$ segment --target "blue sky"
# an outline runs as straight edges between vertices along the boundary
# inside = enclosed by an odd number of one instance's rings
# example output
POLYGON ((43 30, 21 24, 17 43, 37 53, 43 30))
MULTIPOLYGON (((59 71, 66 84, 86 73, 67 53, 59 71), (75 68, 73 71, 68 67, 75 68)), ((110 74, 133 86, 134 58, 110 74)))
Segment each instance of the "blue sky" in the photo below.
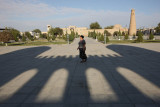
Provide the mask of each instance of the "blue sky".
POLYGON ((129 26, 130 14, 131 9, 134 8, 136 13, 136 16, 137 28, 148 27, 155 27, 160 21, 160 0, 0 0, 0 27, 12 27, 17 29, 21 31, 30 31, 34 29, 38 28, 42 31, 46 31, 46 25, 49 24, 53 26, 54 27, 66 27, 70 25, 74 25, 78 27, 89 27, 89 23, 97 21, 103 27, 116 24, 120 24, 124 27, 128 27, 129 26))

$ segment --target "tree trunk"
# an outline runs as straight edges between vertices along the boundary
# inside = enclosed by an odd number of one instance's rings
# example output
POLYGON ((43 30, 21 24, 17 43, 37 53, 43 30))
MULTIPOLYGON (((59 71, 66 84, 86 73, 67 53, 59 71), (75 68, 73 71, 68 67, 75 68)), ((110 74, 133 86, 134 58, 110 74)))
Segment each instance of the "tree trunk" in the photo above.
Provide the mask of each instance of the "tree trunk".
POLYGON ((5 43, 6 46, 9 46, 7 45, 9 44, 5 43))

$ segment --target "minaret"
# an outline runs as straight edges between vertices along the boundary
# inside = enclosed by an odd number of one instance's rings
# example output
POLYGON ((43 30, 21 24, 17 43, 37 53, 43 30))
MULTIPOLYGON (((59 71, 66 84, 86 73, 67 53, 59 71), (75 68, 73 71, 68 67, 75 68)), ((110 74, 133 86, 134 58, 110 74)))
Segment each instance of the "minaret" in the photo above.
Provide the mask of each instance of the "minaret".
POLYGON ((47 32, 53 27, 51 25, 47 25, 47 32))
POLYGON ((133 8, 131 11, 130 21, 129 32, 130 37, 131 36, 136 35, 136 23, 135 14, 135 10, 133 8))

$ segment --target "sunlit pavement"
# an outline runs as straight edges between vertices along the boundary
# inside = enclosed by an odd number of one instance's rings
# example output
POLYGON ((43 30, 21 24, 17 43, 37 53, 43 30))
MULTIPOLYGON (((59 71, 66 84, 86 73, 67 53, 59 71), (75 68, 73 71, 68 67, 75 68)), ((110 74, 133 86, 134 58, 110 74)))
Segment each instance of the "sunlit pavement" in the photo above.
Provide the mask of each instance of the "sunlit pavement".
POLYGON ((150 43, 146 44, 142 43, 136 44, 128 44, 124 45, 116 44, 118 45, 108 44, 106 45, 89 38, 85 38, 87 45, 87 49, 86 53, 88 57, 88 61, 85 63, 80 63, 80 59, 78 56, 78 52, 77 48, 79 39, 76 39, 72 44, 43 46, 34 47, 32 46, 0 47, 0 107, 159 107, 160 105, 160 43, 150 43))

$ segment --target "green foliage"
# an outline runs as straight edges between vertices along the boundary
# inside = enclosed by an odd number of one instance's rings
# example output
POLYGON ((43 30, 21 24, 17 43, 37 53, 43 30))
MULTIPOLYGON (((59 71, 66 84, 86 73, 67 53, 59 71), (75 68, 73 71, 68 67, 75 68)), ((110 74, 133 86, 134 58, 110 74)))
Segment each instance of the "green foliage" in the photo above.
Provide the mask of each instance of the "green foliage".
POLYGON ((124 39, 127 40, 129 39, 129 35, 127 34, 126 33, 124 39))
POLYGON ((106 29, 104 32, 105 35, 106 33, 106 36, 111 36, 111 32, 110 34, 106 29))
POLYGON ((158 32, 160 35, 160 22, 155 29, 157 34, 158 32))
POLYGON ((55 40, 56 38, 55 34, 54 36, 53 34, 51 37, 52 40, 55 40))
POLYGON ((118 36, 122 36, 122 34, 119 30, 118 35, 118 36))
POLYGON ((60 37, 63 33, 63 30, 61 28, 57 27, 55 28, 51 28, 48 33, 52 35, 56 35, 54 36, 60 35, 60 37))
POLYGON ((55 28, 51 28, 48 33, 50 35, 47 36, 47 40, 50 41, 50 39, 55 40, 58 34, 60 37, 63 33, 63 30, 61 28, 57 27, 55 28))
POLYGON ((106 43, 108 43, 110 41, 108 36, 106 36, 106 43))
POLYGON ((73 31, 71 31, 71 34, 69 36, 69 41, 73 41, 75 37, 75 32, 73 31))
POLYGON ((124 31, 122 32, 122 36, 125 36, 126 35, 124 31))
POLYGON ((88 37, 92 37, 91 32, 88 31, 88 37))
POLYGON ((155 39, 154 38, 154 36, 151 32, 149 38, 151 40, 155 39))
POLYGON ((110 26, 104 27, 104 29, 113 29, 114 26, 112 25, 110 26))
POLYGON ((40 33, 40 38, 44 38, 47 39, 47 34, 45 33, 41 34, 40 33))
POLYGON ((37 29, 34 29, 33 32, 41 34, 41 30, 37 29))
POLYGON ((19 37, 20 39, 20 33, 17 29, 11 28, 10 31, 13 36, 15 41, 17 42, 18 40, 19 37))
POLYGON ((49 34, 47 35, 47 39, 49 42, 51 38, 49 34))
POLYGON ((90 24, 90 29, 102 29, 98 22, 95 22, 93 23, 90 24))
POLYGON ((5 30, 2 32, 0 32, 0 41, 5 43, 11 41, 9 40, 14 40, 14 38, 12 34, 9 30, 5 30))
POLYGON ((77 31, 75 35, 76 35, 76 38, 80 37, 79 36, 77 31))
POLYGON ((99 41, 104 41, 104 35, 100 33, 98 33, 97 36, 99 41))
POLYGON ((95 31, 95 30, 91 33, 93 34, 91 34, 93 39, 96 39, 97 35, 95 31))
POLYGON ((138 37, 136 41, 139 42, 143 42, 143 33, 141 32, 137 32, 137 35, 138 37))
POLYGON ((67 35, 64 35, 63 33, 62 38, 63 39, 66 41, 67 41, 67 35))
POLYGON ((29 40, 34 41, 34 39, 31 35, 30 32, 25 32, 25 35, 29 40))
POLYGON ((26 40, 26 38, 24 34, 22 36, 22 41, 25 42, 26 40))

